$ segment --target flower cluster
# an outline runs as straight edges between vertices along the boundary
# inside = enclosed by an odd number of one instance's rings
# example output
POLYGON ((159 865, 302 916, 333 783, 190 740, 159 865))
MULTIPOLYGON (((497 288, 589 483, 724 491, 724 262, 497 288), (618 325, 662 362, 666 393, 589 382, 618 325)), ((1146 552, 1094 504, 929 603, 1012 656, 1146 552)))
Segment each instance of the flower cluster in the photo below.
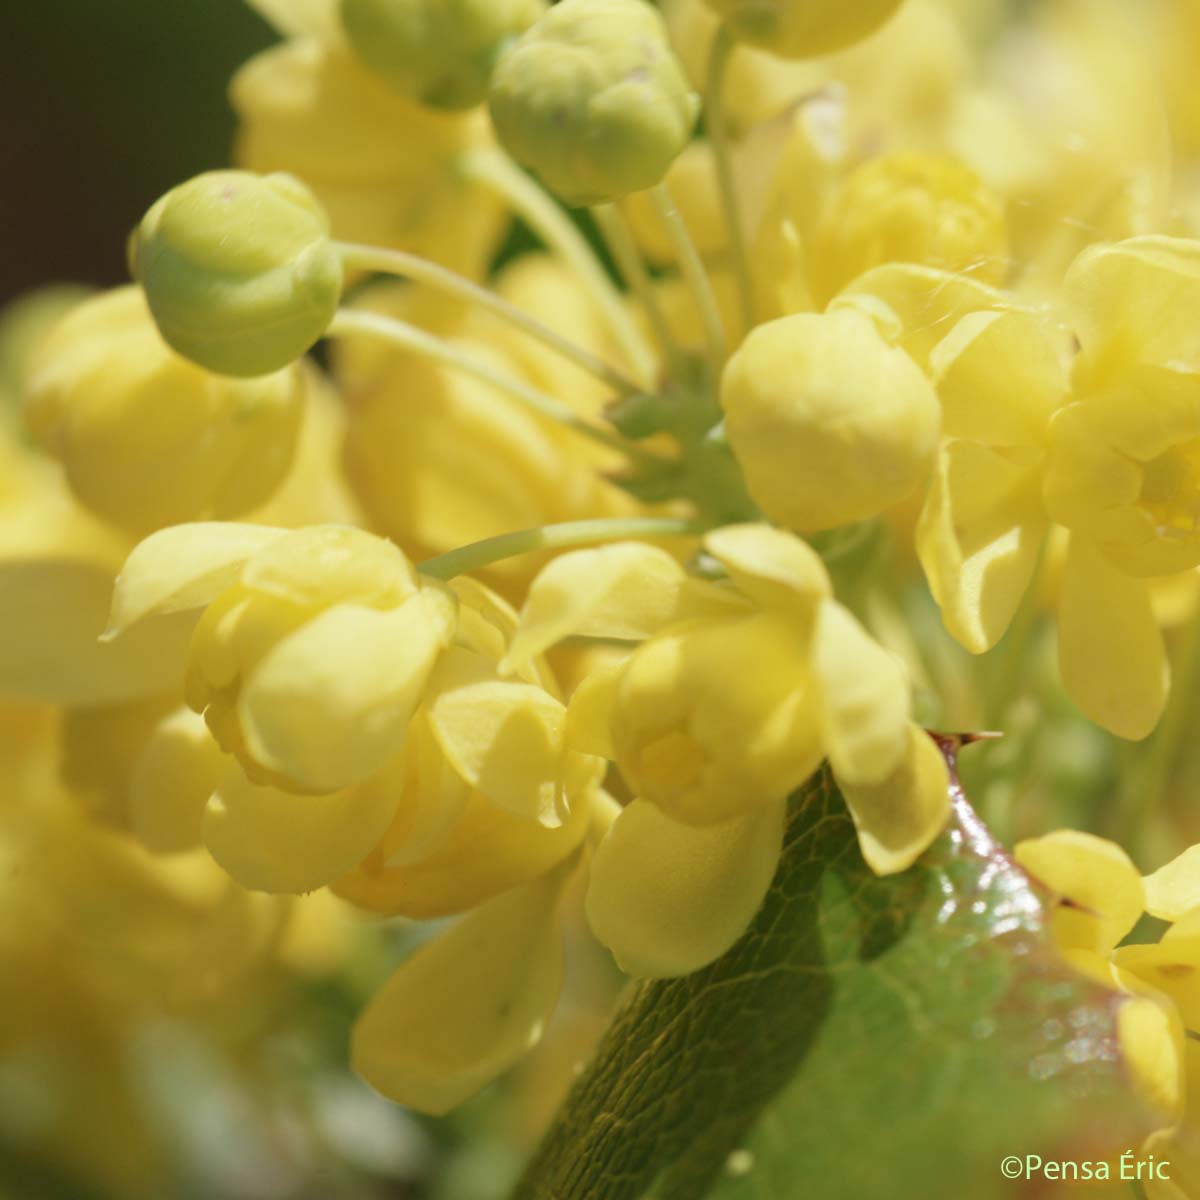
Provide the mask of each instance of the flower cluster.
MULTIPOLYGON (((229 964, 249 959, 259 904, 326 889, 361 912, 420 921, 460 918, 405 959, 366 1006, 352 1037, 355 1068, 388 1097, 443 1114, 518 1061, 540 1038, 558 1002, 572 904, 627 975, 672 978, 713 963, 745 933, 776 873, 788 809, 824 768, 844 798, 867 866, 879 876, 906 871, 943 831, 949 812, 946 762, 914 714, 926 674, 879 582, 891 568, 936 603, 945 631, 974 656, 995 648, 1024 606, 1056 605, 1061 685, 1091 721, 1126 740, 1150 735, 1167 707, 1170 672, 1158 591, 1200 568, 1200 239, 1160 218, 1171 198, 1157 142, 1144 78, 1104 74, 1125 29, 1115 14, 1027 32, 1072 68, 1079 109, 1109 86, 1130 100, 1110 131, 1094 115, 1080 146, 1040 122, 948 0, 861 2, 574 0, 350 0, 294 6, 260 2, 286 37, 234 77, 239 166, 184 181, 151 206, 129 242, 134 284, 21 319, 28 355, 7 364, 0 441, 0 690, 20 712, 54 708, 47 788, 138 854, 194 855, 223 869, 240 915, 186 913, 229 964), (540 250, 495 265, 511 218, 538 235, 540 250), (334 342, 324 368, 304 356, 324 337, 334 342), (595 253, 603 241, 625 288, 595 253), (888 538, 892 566, 868 556, 888 538), (587 208, 590 241, 568 209, 587 208)), ((1060 834, 1017 848, 1022 863, 1075 904, 1056 917, 1071 958, 1151 1003, 1121 1010, 1155 1100, 1179 1110, 1181 1038, 1193 999, 1172 968, 1197 964, 1193 859, 1142 882, 1123 854, 1083 835, 1060 834), (1158 947, 1116 947, 1143 909, 1176 922, 1158 947)), ((0 826, 0 853, 21 853, 16 821, 0 826)))

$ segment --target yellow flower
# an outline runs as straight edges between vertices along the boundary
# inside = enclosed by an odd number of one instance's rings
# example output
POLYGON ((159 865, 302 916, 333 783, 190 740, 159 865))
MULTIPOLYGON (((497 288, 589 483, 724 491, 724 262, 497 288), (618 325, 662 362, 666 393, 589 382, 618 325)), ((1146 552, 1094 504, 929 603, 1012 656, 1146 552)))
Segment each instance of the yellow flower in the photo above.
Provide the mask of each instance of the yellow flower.
POLYGON ((88 300, 68 314, 40 343, 27 377, 26 421, 42 442, 62 461, 72 490, 90 510, 136 534, 184 521, 238 516, 264 503, 279 486, 291 466, 305 410, 305 378, 297 366, 251 381, 216 376, 180 357, 165 344, 152 321, 140 288, 125 287, 88 300))
POLYGON ((868 318, 925 366, 938 390, 946 435, 917 530, 917 550, 948 630, 974 654, 989 650, 1006 630, 1035 571, 1047 532, 1055 521, 1069 530, 1058 605, 1060 671, 1069 696, 1100 726, 1129 739, 1143 738, 1154 728, 1165 704, 1170 677, 1148 577, 1173 575, 1200 562, 1191 513, 1200 491, 1190 463, 1200 443, 1200 393, 1193 380, 1199 340, 1186 316, 1200 276, 1195 242, 1147 237, 1084 252, 1069 272, 1061 291, 1064 326, 992 289, 944 273, 893 266, 867 272, 833 301, 831 312, 849 308, 868 318))
MULTIPOLYGON (((1072 964, 1129 997, 1119 1010, 1118 1025, 1121 1043, 1137 1090, 1171 1122, 1148 1138, 1142 1149, 1185 1169, 1170 1175, 1179 1184, 1199 1165, 1196 1096, 1200 1081, 1200 1058, 1191 1051, 1200 1023, 1200 889, 1195 845, 1143 880, 1120 846, 1089 834, 1063 830, 1018 844, 1014 851, 1019 862, 1056 895, 1052 927, 1056 941, 1072 964), (1156 944, 1122 942, 1144 910, 1171 923, 1156 944)), ((1168 1188, 1155 1190, 1155 1196, 1172 1197, 1189 1194, 1168 1188)))
POLYGON ((728 363, 720 383, 729 443, 743 469, 751 496, 771 518, 799 531, 814 531, 876 516, 913 492, 929 472, 937 443, 939 416, 936 394, 920 370, 902 350, 887 344, 869 321, 849 311, 826 314, 796 314, 756 327, 728 363))
POLYGON ((235 157, 242 166, 258 172, 288 171, 303 179, 320 201, 336 237, 415 252, 476 277, 483 274, 505 226, 502 204, 463 177, 456 164, 462 154, 491 144, 483 114, 439 114, 403 99, 356 62, 346 48, 311 38, 300 38, 269 49, 249 61, 235 75, 230 86, 231 101, 240 121, 235 157))
POLYGON ((870 160, 850 172, 831 201, 815 231, 811 248, 811 273, 818 302, 822 304, 863 271, 891 262, 915 263, 955 273, 960 271, 987 283, 1003 283, 1008 267, 1005 217, 1002 203, 967 166, 947 156, 896 151, 870 160))
POLYGON ((554 641, 572 635, 642 641, 629 658, 593 675, 573 696, 567 718, 568 737, 580 750, 613 758, 638 798, 622 811, 596 855, 588 896, 591 927, 630 973, 654 976, 683 974, 719 957, 743 931, 765 893, 778 858, 786 797, 828 757, 856 823, 866 861, 881 874, 905 869, 943 827, 948 808, 946 767, 939 748, 911 723, 909 689, 903 669, 834 599, 821 561, 802 541, 766 525, 729 526, 706 535, 703 548, 729 572, 729 584, 692 580, 666 552, 633 542, 561 555, 535 579, 506 663, 513 668, 554 641))
POLYGON ((116 582, 109 638, 147 618, 171 612, 204 609, 193 635, 187 670, 187 702, 204 716, 223 748, 237 756, 252 779, 299 792, 327 793, 366 780, 400 750, 407 726, 437 657, 453 633, 453 601, 440 586, 423 585, 403 555, 388 542, 349 527, 321 526, 292 532, 256 526, 198 524, 161 531, 135 548, 116 582))

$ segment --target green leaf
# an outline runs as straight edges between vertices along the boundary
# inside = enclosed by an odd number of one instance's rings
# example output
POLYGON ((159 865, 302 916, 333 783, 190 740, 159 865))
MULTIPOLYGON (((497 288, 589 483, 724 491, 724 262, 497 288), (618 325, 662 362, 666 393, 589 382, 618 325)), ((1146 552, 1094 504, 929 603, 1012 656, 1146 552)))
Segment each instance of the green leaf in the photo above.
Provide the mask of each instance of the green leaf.
POLYGON ((827 1200, 882 1200, 955 1195, 981 1200, 1014 1194, 999 1165, 1007 1154, 1094 1160, 1130 1147, 1154 1124, 1130 1094, 1115 1035, 1118 996, 1077 975, 1058 958, 1047 931, 1045 897, 988 833, 954 784, 954 816, 945 834, 912 869, 896 877, 875 878, 861 860, 851 821, 829 775, 822 774, 793 798, 783 856, 771 890, 749 932, 723 959, 687 978, 644 983, 633 989, 515 1190, 514 1200, 631 1200, 652 1190, 656 1200, 696 1200, 710 1190, 722 1200, 784 1200, 811 1195, 827 1200))

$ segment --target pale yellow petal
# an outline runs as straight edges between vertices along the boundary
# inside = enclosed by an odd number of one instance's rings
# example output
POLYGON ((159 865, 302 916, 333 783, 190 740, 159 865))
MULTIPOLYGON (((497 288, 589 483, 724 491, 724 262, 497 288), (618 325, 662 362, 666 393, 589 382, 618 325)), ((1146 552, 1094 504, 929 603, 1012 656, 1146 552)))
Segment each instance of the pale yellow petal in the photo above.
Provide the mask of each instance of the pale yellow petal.
POLYGON ((909 263, 893 262, 867 271, 849 284, 828 306, 830 313, 846 307, 873 319, 883 336, 901 347, 924 369, 928 366, 934 348, 967 314, 978 311, 1003 310, 1015 307, 1010 294, 982 283, 964 273, 955 273, 909 263))
POLYGON ((818 705, 823 741, 831 764, 841 781, 848 784, 878 784, 891 774, 908 750, 911 702, 910 685, 903 663, 873 639, 848 610, 829 599, 819 606, 811 658, 821 697, 818 705))
POLYGON ((351 788, 324 795, 301 795, 252 784, 237 766, 228 769, 205 812, 203 829, 206 845, 217 862, 246 889, 276 893, 304 893, 333 882, 356 867, 377 844, 394 816, 398 795, 389 789, 363 787, 351 788))
MULTIPOLYGON (((337 881, 334 890, 357 906, 387 915, 401 915, 424 920, 466 912, 500 893, 540 876, 570 855, 588 833, 595 792, 587 790, 570 798, 568 823, 552 829, 498 808, 476 792, 444 838, 417 861, 393 866, 388 863, 391 829, 383 842, 356 869, 337 881)), ((402 811, 395 817, 402 834, 409 828, 408 814, 402 811)))
POLYGON ((1162 636, 1154 620, 1148 585, 1117 570, 1084 537, 1071 537, 1062 578, 1059 618, 1059 665, 1066 691, 1087 716, 1117 736, 1135 740, 1147 736, 1156 725, 1166 703, 1170 674, 1162 636))
POLYGON ((150 849, 160 853, 174 853, 201 845, 205 810, 210 797, 218 785, 228 763, 201 715, 182 707, 159 722, 138 755, 129 778, 130 819, 134 834, 150 849))
POLYGON ((1144 897, 1142 880, 1127 854, 1117 844, 1086 832, 1061 830, 1017 843, 1013 856, 1030 874, 1066 901, 1055 909, 1052 926, 1056 942, 1061 948, 1084 949, 1107 954, 1132 928, 1142 914, 1144 897))
POLYGON ((1157 943, 1120 946, 1113 954, 1113 961, 1119 969, 1135 976, 1170 999, 1175 1005, 1186 1028, 1200 1033, 1200 936, 1165 938, 1157 943))
POLYGON ((1023 310, 973 312, 963 317, 932 353, 930 367, 943 407, 944 436, 1006 446, 1038 445, 1044 438, 1049 417, 1065 398, 1068 387, 1065 353, 1045 321, 1023 310))
POLYGON ((566 553, 553 560, 533 581, 521 614, 519 627, 503 665, 507 670, 525 662, 567 636, 586 636, 630 640, 646 638, 675 620, 725 607, 717 591, 689 580, 681 565, 666 551, 652 545, 632 542, 566 553))
POLYGON ((551 828, 563 824, 563 816, 558 807, 566 709, 542 688, 526 683, 497 678, 492 664, 477 654, 455 647, 446 652, 430 682, 430 699, 426 709, 430 726, 451 764, 469 784, 499 806, 551 828))
POLYGON ((817 553, 803 540, 791 533, 765 524, 757 523, 721 527, 706 534, 703 541, 704 549, 719 561, 742 592, 764 606, 788 609, 801 607, 807 612, 818 600, 831 595, 832 589, 827 570, 817 553))
POLYGON ((609 759, 615 758, 616 753, 612 738, 612 718, 620 676, 626 664, 623 660, 603 664, 592 669, 576 688, 567 707, 565 734, 566 743, 579 752, 609 759))
POLYGON ((287 534, 285 530, 240 523, 200 522, 169 527, 148 536, 133 549, 117 577, 112 596, 112 608, 105 637, 114 637, 144 618, 203 607, 237 579, 245 563, 261 549, 287 534))
POLYGON ((1134 996, 1122 1003, 1117 1014, 1118 1035, 1124 1059, 1138 1094, 1153 1107, 1172 1117, 1180 1115, 1185 1088, 1184 1071, 1185 1034, 1178 1014, 1170 1001, 1150 996, 1134 996))
POLYGON ((360 1016, 352 1035, 351 1055, 354 1068, 371 1085, 392 1100, 430 1115, 441 1115, 456 1107, 521 1059, 539 1041, 557 1003, 564 975, 564 952, 557 911, 564 873, 556 872, 500 896, 475 911, 448 932, 417 950, 392 976, 360 1016))
POLYGON ((0 695, 69 705, 121 703, 180 690, 195 615, 182 613, 143 625, 113 644, 99 641, 108 615, 113 579, 109 569, 83 560, 44 558, 0 562, 0 695))
POLYGON ((904 871, 936 839, 945 827, 950 811, 948 768, 942 751, 928 735, 915 726, 910 726, 908 751, 895 771, 880 783, 872 785, 850 784, 838 778, 838 783, 858 832, 860 848, 867 863, 876 874, 885 875, 904 871))
POLYGON ((437 656, 451 635, 452 606, 441 591, 427 589, 388 613, 347 604, 328 609, 276 645, 250 674, 239 700, 238 713, 248 752, 257 763, 296 782, 301 789, 317 792, 332 791, 367 779, 401 748, 407 725, 420 700, 437 656))
POLYGON ((1149 236, 1090 247, 1075 260, 1065 278, 1064 295, 1071 327, 1082 343, 1083 363, 1096 372, 1109 372, 1139 361, 1193 360, 1200 349, 1200 331, 1191 316, 1200 298, 1200 243, 1189 239, 1149 236))
POLYGON ((1200 907, 1200 845, 1194 845, 1144 879, 1146 911, 1156 917, 1173 922, 1180 920, 1191 911, 1200 907))
POLYGON ((595 852, 585 906, 592 931, 613 953, 619 965, 628 974, 651 979, 687 975, 720 957, 737 941, 757 913, 776 870, 781 847, 786 803, 774 803, 748 816, 703 828, 675 821, 647 800, 635 800, 622 811, 595 852))
POLYGON ((942 450, 917 528, 917 552, 947 630, 971 653, 982 653, 991 648, 1006 631, 1032 579, 1047 526, 1039 491, 1039 476, 1036 469, 1018 464, 987 446, 957 440, 942 450))

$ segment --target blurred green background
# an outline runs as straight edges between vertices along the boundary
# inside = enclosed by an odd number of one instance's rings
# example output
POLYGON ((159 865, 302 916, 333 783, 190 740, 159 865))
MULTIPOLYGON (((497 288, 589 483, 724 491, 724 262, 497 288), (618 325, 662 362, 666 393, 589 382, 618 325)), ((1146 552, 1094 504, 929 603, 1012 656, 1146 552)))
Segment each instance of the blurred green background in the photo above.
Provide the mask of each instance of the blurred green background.
POLYGON ((32 285, 73 280, 105 286, 125 280, 124 245, 126 235, 149 204, 164 190, 189 174, 227 164, 234 120, 224 93, 233 68, 275 39, 268 25, 239 0, 3 0, 0 13, 0 305, 32 285))

